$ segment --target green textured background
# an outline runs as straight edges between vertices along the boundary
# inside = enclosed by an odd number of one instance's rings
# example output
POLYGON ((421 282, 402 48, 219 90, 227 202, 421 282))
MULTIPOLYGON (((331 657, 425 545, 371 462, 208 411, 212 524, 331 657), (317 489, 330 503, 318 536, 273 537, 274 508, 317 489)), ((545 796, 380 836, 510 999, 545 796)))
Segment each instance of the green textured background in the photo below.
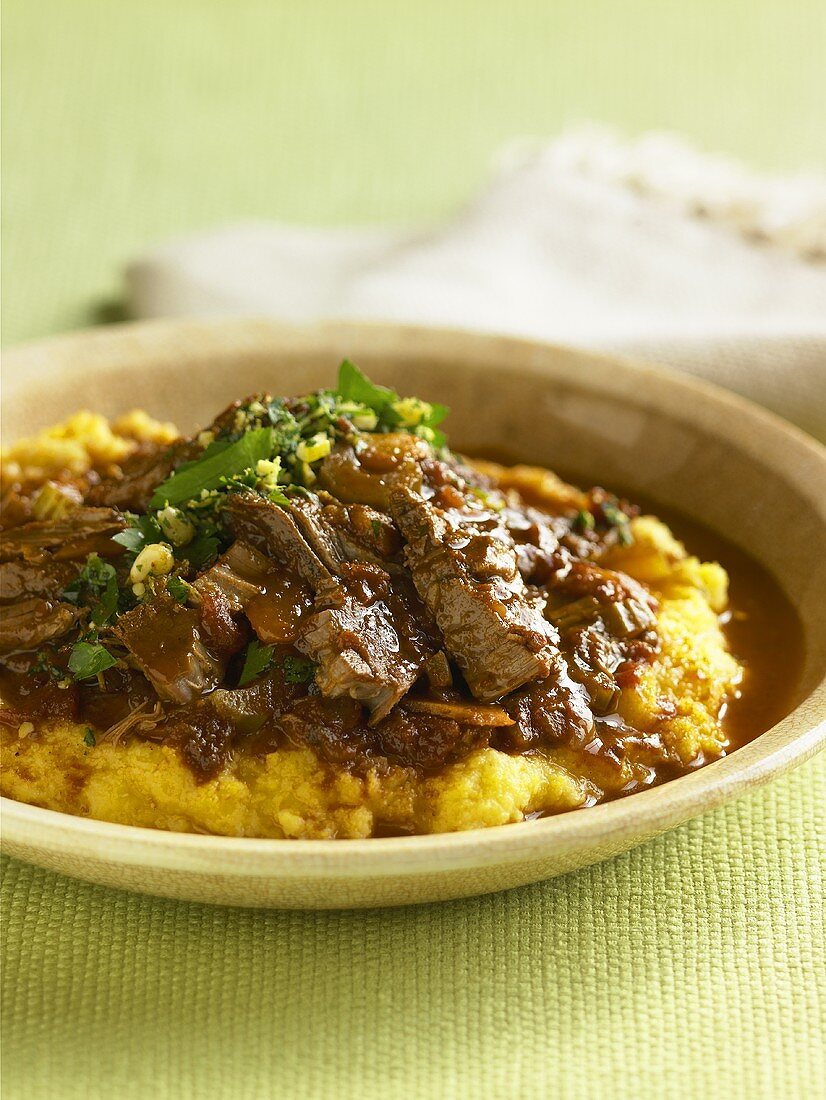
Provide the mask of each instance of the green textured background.
POLYGON ((117 293, 120 264, 153 240, 231 219, 260 217, 329 222, 423 218, 449 212, 477 186, 495 149, 513 135, 551 135, 566 123, 593 117, 630 131, 676 126, 711 150, 731 151, 760 166, 785 168, 826 165, 826 4, 819 0, 294 0, 5 0, 4 8, 4 339, 10 343, 90 322, 100 301, 117 293))
MULTIPOLYGON (((765 790, 608 864, 508 894, 447 905, 369 913, 264 913, 222 910, 113 893, 7 862, 4 881, 3 1054, 4 1098, 305 1098, 714 1097, 814 1097, 826 1079, 824 916, 826 761, 821 759, 765 790)), ((496 146, 513 135, 554 133, 566 122, 596 117, 627 129, 676 126, 710 149, 728 150, 762 166, 784 169, 826 164, 826 6, 819 0, 599 0, 383 3, 6 0, 4 7, 4 340, 15 343, 106 316, 124 258, 156 239, 231 219, 256 216, 324 222, 425 218, 448 212, 476 187, 496 146)))

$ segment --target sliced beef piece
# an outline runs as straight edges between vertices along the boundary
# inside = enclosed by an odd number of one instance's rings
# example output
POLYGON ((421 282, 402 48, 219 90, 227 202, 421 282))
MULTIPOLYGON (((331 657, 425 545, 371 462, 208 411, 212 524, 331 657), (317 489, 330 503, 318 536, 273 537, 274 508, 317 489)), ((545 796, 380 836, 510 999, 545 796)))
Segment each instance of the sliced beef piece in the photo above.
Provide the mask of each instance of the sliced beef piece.
POLYGON ((245 492, 231 495, 227 505, 227 511, 235 536, 261 552, 292 568, 309 585, 314 586, 329 578, 331 571, 306 540, 296 520, 294 506, 282 507, 274 504, 257 494, 245 492))
POLYGON ((474 696, 483 701, 493 701, 532 681, 546 679, 558 662, 557 633, 543 618, 540 607, 530 600, 517 566, 515 550, 505 530, 488 517, 444 512, 405 488, 391 494, 391 514, 407 542, 406 559, 420 596, 433 615, 445 639, 445 648, 457 661, 474 696))
POLYGON ((125 459, 115 476, 104 478, 87 493, 86 499, 89 504, 102 505, 140 513, 147 511, 154 491, 179 465, 197 456, 199 449, 197 444, 188 440, 180 440, 170 446, 145 443, 125 459))
POLYGON ((235 535, 250 546, 295 569, 306 582, 314 584, 331 574, 336 575, 347 560, 371 561, 392 572, 398 558, 398 535, 388 517, 367 506, 341 506, 327 494, 311 498, 296 497, 286 506, 275 505, 255 493, 239 493, 231 497, 227 508, 235 535))
POLYGON ((325 515, 325 510, 317 498, 306 498, 298 497, 289 504, 289 511, 305 541, 311 548, 319 560, 329 572, 335 574, 347 559, 339 531, 332 526, 325 515))
POLYGON ((49 560, 37 561, 21 559, 14 559, 0 564, 0 602, 6 603, 26 598, 54 599, 60 596, 64 589, 77 575, 77 569, 71 565, 49 560))
POLYGON ((272 561, 242 541, 236 540, 212 567, 202 574, 194 581, 193 586, 198 592, 202 593, 214 587, 218 588, 226 598, 233 613, 243 611, 251 601, 265 590, 268 576, 272 572, 273 565, 272 561))
POLYGON ((243 542, 237 540, 213 567, 195 581, 194 586, 206 604, 227 601, 231 615, 243 611, 259 639, 267 645, 293 642, 298 634, 301 620, 311 609, 313 600, 312 593, 296 572, 265 556, 243 542))
POLYGON ((381 565, 389 572, 394 573, 403 568, 402 552, 402 542, 398 532, 389 516, 366 505, 359 504, 343 505, 325 493, 318 496, 323 505, 321 517, 335 533, 344 556, 351 561, 365 561, 381 565))
POLYGON ((323 695, 334 697, 347 695, 365 704, 371 711, 371 724, 380 721, 414 684, 434 647, 402 596, 393 590, 389 575, 378 567, 366 564, 348 563, 342 565, 340 575, 320 585, 316 593, 315 612, 308 621, 296 646, 319 665, 316 682, 323 695))
POLYGON ((35 649, 44 643, 60 637, 68 632, 78 620, 79 612, 71 605, 38 598, 28 598, 3 608, 0 618, 0 653, 9 653, 17 651, 35 649))
POLYGON ((581 746, 589 740, 593 732, 595 720, 584 688, 569 677, 563 667, 557 670, 557 674, 540 683, 533 684, 510 696, 503 705, 515 721, 515 725, 497 733, 496 745, 509 751, 522 752, 532 749, 560 745, 581 746))
POLYGON ((201 591, 200 605, 198 609, 200 632, 211 653, 227 659, 242 649, 248 640, 249 632, 245 624, 233 618, 232 606, 228 598, 221 589, 213 585, 201 591))
POLYGON ((119 642, 126 647, 132 660, 152 684, 162 699, 183 704, 216 687, 222 678, 223 664, 207 649, 201 636, 198 611, 183 606, 165 592, 119 618, 112 632, 119 642))
POLYGON ((0 559, 5 560, 28 555, 32 550, 50 549, 57 560, 73 560, 86 557, 90 552, 97 552, 109 556, 122 553, 124 549, 111 541, 111 536, 122 530, 125 525, 122 516, 113 509, 105 507, 82 507, 73 510, 70 515, 63 519, 30 522, 5 531, 0 539, 0 559))
POLYGON ((393 574, 401 569, 401 541, 390 517, 367 505, 359 504, 343 505, 325 491, 312 498, 296 498, 291 504, 291 511, 302 533, 319 558, 331 572, 336 572, 342 561, 364 561, 380 565, 393 574))
POLYGON ((365 704, 372 712, 371 722, 380 720, 415 682, 427 657, 435 650, 422 625, 429 620, 412 589, 405 591, 403 577, 392 581, 388 573, 378 566, 347 561, 335 532, 323 518, 321 505, 311 500, 296 501, 285 507, 275 505, 254 494, 237 494, 228 505, 235 533, 291 568, 315 596, 314 613, 305 620, 296 646, 320 665, 316 679, 322 693, 334 697, 349 696, 365 704))

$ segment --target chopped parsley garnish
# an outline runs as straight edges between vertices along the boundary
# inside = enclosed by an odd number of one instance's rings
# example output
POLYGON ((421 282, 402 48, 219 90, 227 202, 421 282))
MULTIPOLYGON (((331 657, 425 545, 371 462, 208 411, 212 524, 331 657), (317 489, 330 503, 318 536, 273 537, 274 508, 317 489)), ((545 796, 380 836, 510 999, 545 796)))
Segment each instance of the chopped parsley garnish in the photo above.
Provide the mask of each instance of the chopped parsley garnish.
POLYGON ((616 530, 618 539, 621 545, 631 545, 634 540, 629 527, 629 518, 616 502, 606 501, 601 504, 601 512, 606 524, 616 530))
POLYGON ((239 686, 243 687, 266 672, 272 667, 274 646, 262 645, 258 640, 254 640, 249 643, 246 651, 244 663, 239 680, 239 686))
POLYGON ((135 556, 146 546, 163 540, 163 534, 159 524, 154 516, 129 514, 127 518, 128 526, 122 531, 111 537, 113 541, 125 547, 128 553, 135 556))
POLYGON ((102 560, 97 554, 91 554, 76 579, 64 589, 64 599, 75 605, 83 605, 91 608, 91 622, 98 627, 109 624, 117 615, 119 600, 119 590, 116 572, 111 564, 102 560))
POLYGON ((67 665, 75 680, 83 680, 95 677, 102 672, 116 664, 116 659, 100 642, 80 641, 74 645, 67 665))
POLYGON ((174 574, 167 577, 166 586, 167 591, 181 604, 186 604, 189 594, 189 586, 183 579, 174 574))
POLYGON ((572 525, 575 530, 581 533, 595 529, 595 520, 593 515, 589 510, 582 509, 575 514, 572 525))
POLYGON ((83 739, 84 744, 90 747, 95 747, 97 744, 95 734, 91 727, 87 727, 83 739))
POLYGON ((212 441, 199 459, 181 466, 155 490, 150 502, 152 508, 161 508, 166 505, 177 505, 200 498, 203 494, 220 488, 231 478, 255 470, 259 461, 271 459, 275 446, 274 431, 272 427, 263 427, 245 432, 234 442, 212 441))
POLYGON ((62 680, 65 676, 65 671, 51 662, 50 657, 50 652, 44 649, 37 651, 36 658, 31 667, 31 672, 37 674, 46 674, 51 680, 62 680))
POLYGON ((314 679, 317 667, 316 663, 307 658, 294 655, 288 655, 284 658, 283 667, 285 682, 294 684, 309 683, 314 679))
MULTIPOLYGON (((198 437, 204 447, 198 458, 181 465, 153 491, 148 515, 127 515, 128 527, 113 537, 134 559, 145 547, 160 542, 171 544, 176 561, 200 573, 232 540, 221 513, 229 493, 250 490, 281 506, 287 506, 292 494, 310 495, 317 479, 317 471, 339 441, 353 445, 363 432, 409 431, 435 446, 443 446, 446 438, 436 427, 448 413, 447 407, 411 397, 401 397, 392 389, 372 383, 350 360, 341 362, 336 390, 320 390, 295 398, 253 397, 229 411, 198 437)), ((109 624, 113 613, 110 593, 105 602, 97 625, 109 624)))
POLYGON ((340 366, 336 392, 340 398, 363 405, 372 410, 377 416, 376 430, 383 431, 405 429, 412 431, 437 447, 445 446, 445 435, 435 427, 444 420, 449 411, 445 405, 427 403, 417 398, 401 398, 398 393, 386 387, 374 384, 349 360, 345 359, 340 366))
MULTIPOLYGON (((244 686, 270 670, 273 665, 274 645, 262 645, 258 640, 253 640, 248 645, 242 670, 239 680, 239 686, 244 686)), ((284 659, 282 665, 285 682, 293 684, 308 684, 313 682, 318 665, 310 659, 297 655, 288 654, 284 659)))
POLYGON ((393 402, 399 400, 399 395, 387 387, 372 383, 350 359, 344 359, 340 365, 336 389, 337 395, 346 401, 352 401, 366 406, 382 417, 387 411, 393 402))

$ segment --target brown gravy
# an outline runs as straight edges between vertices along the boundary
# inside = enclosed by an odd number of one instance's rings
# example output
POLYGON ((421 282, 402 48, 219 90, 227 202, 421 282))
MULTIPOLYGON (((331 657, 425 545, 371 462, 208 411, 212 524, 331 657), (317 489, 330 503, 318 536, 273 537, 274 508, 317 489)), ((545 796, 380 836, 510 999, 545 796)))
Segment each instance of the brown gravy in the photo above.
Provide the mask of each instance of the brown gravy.
MULTIPOLYGON (((729 574, 729 611, 724 631, 732 652, 745 668, 739 696, 729 704, 722 723, 733 751, 770 729, 793 709, 804 660, 803 630, 795 609, 774 576, 752 556, 721 535, 672 507, 618 485, 608 483, 607 489, 639 506, 643 514, 653 514, 665 522, 690 553, 705 561, 717 561, 729 574)), ((507 453, 471 452, 472 456, 512 466, 524 460, 507 453)), ((586 480, 551 465, 558 475, 573 485, 584 484, 586 480)))
POLYGON ((733 750, 749 742, 776 724, 792 710, 802 670, 804 654, 802 627, 793 606, 772 574, 749 554, 699 522, 689 519, 673 509, 637 498, 637 502, 667 523, 677 538, 684 542, 689 551, 704 560, 719 562, 729 574, 730 616, 724 628, 731 650, 745 667, 739 698, 730 703, 723 723, 733 750))

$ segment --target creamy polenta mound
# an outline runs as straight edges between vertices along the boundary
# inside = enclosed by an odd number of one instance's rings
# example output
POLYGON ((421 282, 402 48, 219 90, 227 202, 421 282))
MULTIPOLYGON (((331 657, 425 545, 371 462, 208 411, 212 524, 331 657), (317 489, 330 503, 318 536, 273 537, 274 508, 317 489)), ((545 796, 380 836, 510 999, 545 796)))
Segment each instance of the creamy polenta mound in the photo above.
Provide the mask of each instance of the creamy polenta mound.
POLYGON ((65 813, 143 827, 244 837, 349 838, 473 829, 580 808, 649 786, 725 754, 724 712, 742 677, 720 625, 728 601, 725 569, 690 556, 664 524, 596 491, 587 495, 539 469, 462 463, 440 447, 432 406, 374 388, 350 390, 340 381, 331 423, 318 415, 305 431, 295 405, 296 435, 240 469, 227 465, 219 480, 181 484, 215 442, 256 442, 271 405, 265 395, 239 403, 184 446, 174 428, 135 411, 113 423, 85 411, 4 454, 6 529, 0 787, 13 799, 65 813), (314 550, 295 552, 268 531, 293 513, 314 550), (314 520, 330 524, 343 558, 325 559, 314 539, 314 520), (165 633, 186 640, 185 669, 151 647, 165 633), (361 631, 375 632, 364 652, 348 631, 349 599, 356 600, 361 631), (447 524, 480 552, 434 546, 447 524), (106 509, 110 525, 89 531, 89 509, 106 509), (464 611, 475 619, 470 641, 454 620, 464 611), (380 650, 396 630, 392 660, 382 664, 380 650), (251 547, 243 570, 236 560, 239 541, 251 547), (70 547, 73 516, 80 535, 76 551, 70 547))

